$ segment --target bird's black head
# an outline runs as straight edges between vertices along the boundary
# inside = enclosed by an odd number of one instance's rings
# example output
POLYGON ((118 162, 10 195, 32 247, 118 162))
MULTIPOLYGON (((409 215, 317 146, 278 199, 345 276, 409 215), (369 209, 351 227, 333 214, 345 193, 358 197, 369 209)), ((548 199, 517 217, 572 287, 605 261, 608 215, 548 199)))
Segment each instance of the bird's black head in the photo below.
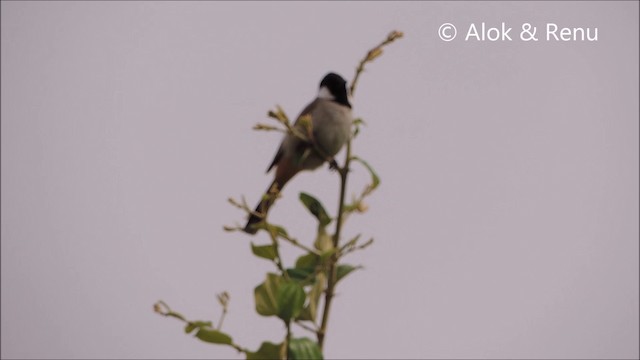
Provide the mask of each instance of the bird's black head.
POLYGON ((348 98, 348 91, 346 86, 347 82, 339 75, 334 73, 328 73, 322 80, 320 84, 320 88, 319 97, 331 100, 348 107, 351 108, 348 98))

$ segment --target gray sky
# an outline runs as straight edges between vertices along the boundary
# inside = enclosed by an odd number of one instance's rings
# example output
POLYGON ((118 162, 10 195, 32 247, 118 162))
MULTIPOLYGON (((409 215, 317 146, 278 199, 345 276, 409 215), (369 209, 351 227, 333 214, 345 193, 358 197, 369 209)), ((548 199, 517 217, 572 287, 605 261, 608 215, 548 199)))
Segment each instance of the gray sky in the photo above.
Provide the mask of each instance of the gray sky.
MULTIPOLYGON (((2 2, 1 35, 1 151, 2 358, 241 358, 232 349, 205 344, 184 334, 180 322, 153 314, 151 305, 160 298, 191 319, 217 319, 220 310, 214 295, 227 289, 232 300, 224 328, 241 345, 256 349, 262 340, 281 341, 281 322, 254 312, 253 289, 273 266, 251 255, 249 242, 267 243, 267 238, 224 233, 222 225, 244 222, 243 214, 226 203, 226 198, 244 196, 253 206, 272 178, 264 173, 280 141, 279 134, 250 131, 255 122, 267 122, 265 112, 280 103, 293 118, 314 96, 322 75, 333 70, 351 80, 356 62, 392 29, 403 30, 407 37, 391 45, 360 79, 353 110, 368 123, 354 144, 354 152, 371 163, 382 178, 382 186, 369 200, 369 212, 349 219, 344 234, 376 238, 375 245, 344 260, 366 266, 339 285, 327 339, 327 358, 638 358, 638 97, 638 2, 534 2, 350 2, 346 3, 106 2, 2 2), (598 41, 545 41, 546 24, 598 29, 598 41), (469 25, 496 27, 505 21, 513 41, 463 41, 469 25), (518 37, 523 23, 537 26, 539 42, 524 42, 518 37), (442 42, 437 29, 445 22, 458 27, 457 39, 442 42)), ((309 242, 316 225, 296 199, 301 190, 317 195, 333 213, 337 203, 338 177, 324 168, 294 178, 270 215, 273 222, 286 223, 296 237, 309 242)), ((355 167, 348 192, 357 193, 368 179, 366 171, 355 167)), ((290 262, 300 253, 288 249, 285 259, 290 262)))

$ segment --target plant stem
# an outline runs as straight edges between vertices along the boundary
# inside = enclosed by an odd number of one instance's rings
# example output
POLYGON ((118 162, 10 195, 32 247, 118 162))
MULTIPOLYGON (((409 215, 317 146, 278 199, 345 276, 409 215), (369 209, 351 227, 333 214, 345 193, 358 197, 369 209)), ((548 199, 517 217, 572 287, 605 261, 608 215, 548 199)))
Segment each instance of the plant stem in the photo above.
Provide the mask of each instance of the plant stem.
POLYGON ((318 332, 317 327, 314 328, 309 326, 298 320, 296 320, 295 323, 296 324, 306 330, 311 332, 315 334, 318 332))
POLYGON ((296 239, 284 234, 278 234, 278 236, 293 245, 309 253, 311 253, 317 255, 321 255, 318 251, 307 246, 301 243, 296 239))
POLYGON ((269 233, 271 238, 275 253, 275 257, 274 262, 285 279, 289 279, 289 277, 285 269, 284 268, 282 260, 280 256, 279 249, 279 245, 278 241, 277 236, 274 231, 269 231, 269 233))
MULTIPOLYGON (((336 251, 331 257, 329 263, 327 288, 325 294, 325 300, 321 325, 320 329, 316 332, 319 346, 322 351, 326 333, 331 304, 334 296, 337 279, 337 272, 336 268, 340 252, 336 251)), ((344 203, 346 191, 347 177, 349 170, 349 166, 351 159, 351 141, 354 137, 351 136, 346 145, 346 155, 344 167, 339 168, 341 182, 340 197, 335 234, 333 238, 333 244, 335 249, 339 249, 339 241, 343 223, 345 208, 344 203)), ((399 38, 403 37, 403 33, 398 31, 392 31, 379 45, 371 49, 363 59, 359 63, 349 89, 352 97, 355 91, 358 80, 366 65, 382 54, 382 48, 399 38)))
POLYGON ((221 329, 224 319, 227 313, 227 309, 225 308, 224 308, 220 317, 219 322, 218 320, 218 325, 216 329, 219 330, 221 329))
POLYGON ((290 341, 291 341, 291 326, 290 320, 285 322, 286 324, 286 339, 287 353, 286 358, 287 360, 291 359, 290 341))
MULTIPOLYGON (((338 258, 338 251, 331 256, 329 263, 328 282, 326 292, 321 326, 317 333, 318 343, 321 350, 322 350, 328 323, 332 300, 334 296, 337 279, 337 273, 336 269, 338 258)), ((343 222, 344 204, 346 191, 347 179, 351 157, 351 139, 349 139, 346 145, 346 152, 345 163, 343 167, 339 169, 341 184, 336 230, 333 239, 334 248, 338 249, 340 236, 343 222)))

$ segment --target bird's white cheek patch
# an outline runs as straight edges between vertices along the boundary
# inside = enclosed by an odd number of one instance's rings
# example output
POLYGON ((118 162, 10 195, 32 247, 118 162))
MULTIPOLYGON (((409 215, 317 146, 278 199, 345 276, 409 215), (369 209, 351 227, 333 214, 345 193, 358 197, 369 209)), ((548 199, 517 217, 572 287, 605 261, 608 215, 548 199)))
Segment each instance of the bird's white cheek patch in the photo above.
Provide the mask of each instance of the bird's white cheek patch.
POLYGON ((335 98, 331 93, 327 87, 323 86, 319 89, 318 96, 318 98, 329 100, 334 100, 335 98))

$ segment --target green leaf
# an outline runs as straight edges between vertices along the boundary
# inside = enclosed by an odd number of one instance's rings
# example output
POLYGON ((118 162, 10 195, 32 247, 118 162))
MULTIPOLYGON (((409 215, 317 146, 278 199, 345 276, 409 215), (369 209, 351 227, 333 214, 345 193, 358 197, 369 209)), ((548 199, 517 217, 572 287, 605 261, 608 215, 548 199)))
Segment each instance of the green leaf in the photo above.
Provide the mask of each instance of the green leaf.
POLYGON ((182 315, 178 313, 171 311, 169 311, 166 315, 166 316, 171 317, 173 317, 181 320, 186 322, 187 321, 185 317, 182 315))
POLYGON ((362 125, 366 125, 366 123, 360 118, 358 118, 353 121, 354 130, 353 131, 353 138, 356 138, 360 131, 360 126, 362 125))
POLYGON ((324 262, 332 256, 337 250, 334 248, 333 248, 329 250, 324 252, 320 255, 320 259, 323 263, 324 262))
POLYGON ((308 285, 314 282, 315 275, 316 269, 318 265, 320 258, 318 255, 312 253, 308 253, 301 256, 296 260, 295 268, 286 270, 289 276, 293 279, 299 282, 303 285, 308 285))
POLYGON ((203 327, 211 327, 213 326, 211 321, 197 321, 193 322, 189 322, 185 327, 185 333, 190 334, 194 329, 198 328, 203 327))
POLYGON ((300 193, 299 197, 301 201, 304 205, 318 220, 322 228, 327 225, 331 222, 331 219, 326 211, 322 205, 317 199, 312 196, 308 194, 303 192, 304 193, 300 193))
POLYGON ((307 305, 303 310, 297 320, 302 320, 315 321, 317 314, 318 306, 320 297, 324 289, 325 281, 325 277, 324 273, 319 273, 316 278, 313 286, 309 292, 308 296, 307 296, 309 300, 307 305))
POLYGON ((306 297, 306 295, 301 285, 293 281, 288 281, 282 283, 278 290, 277 297, 278 317, 285 321, 288 321, 298 316, 303 308, 306 297))
POLYGON ((271 225, 270 227, 270 231, 271 231, 277 235, 284 237, 288 237, 288 233, 287 233, 286 229, 280 226, 275 225, 271 225))
POLYGON ((336 271, 336 276, 338 282, 340 280, 355 270, 362 268, 362 266, 355 266, 344 264, 342 265, 338 265, 336 271))
POLYGON ((307 254, 299 257, 296 261, 295 268, 298 269, 302 269, 314 271, 317 265, 318 265, 319 257, 318 255, 311 253, 307 254))
POLYGON ((305 306, 300 313, 296 319, 296 320, 303 321, 313 321, 311 312, 309 306, 305 306))
POLYGON ((192 332, 196 327, 194 324, 190 323, 188 323, 185 327, 185 333, 187 333, 188 334, 192 332))
POLYGON ((306 337, 300 338, 291 339, 289 346, 290 357, 292 360, 311 359, 324 359, 320 348, 316 342, 306 337))
POLYGON ((316 277, 316 281, 309 294, 309 304, 310 314, 313 322, 315 321, 317 313, 320 298, 324 290, 326 280, 324 275, 325 274, 321 273, 316 277))
POLYGON ((324 227, 319 227, 317 236, 315 241, 314 242, 314 247, 321 252, 325 252, 333 249, 333 239, 331 235, 327 234, 327 233, 324 227))
POLYGON ((356 202, 348 204, 346 204, 344 206, 344 212, 346 213, 350 213, 355 211, 358 207, 358 203, 356 202))
POLYGON ((224 333, 207 326, 204 326, 199 328, 198 332, 196 333, 196 337, 201 340, 207 342, 217 344, 221 344, 232 345, 232 338, 228 335, 224 333))
POLYGON ((291 279, 296 281, 300 283, 304 286, 305 285, 311 284, 314 280, 315 275, 314 270, 304 269, 288 268, 286 270, 287 274, 291 279))
POLYGON ((370 173, 372 179, 371 190, 377 188, 380 183, 380 179, 372 167, 364 160, 358 157, 353 157, 352 160, 359 162, 367 168, 367 169, 370 173))
POLYGON ((275 248, 274 245, 264 245, 258 246, 251 243, 252 250, 253 254, 259 257, 264 258, 269 260, 273 260, 277 257, 277 253, 275 248))
POLYGON ((263 342, 260 347, 256 352, 249 352, 245 355, 247 360, 261 360, 268 359, 272 360, 277 359, 284 359, 283 352, 283 344, 276 344, 269 342, 263 342))
POLYGON ((264 282, 255 288, 254 293, 257 313, 264 316, 272 316, 278 314, 278 307, 277 298, 278 290, 283 280, 282 277, 272 273, 268 273, 265 282, 264 282))

